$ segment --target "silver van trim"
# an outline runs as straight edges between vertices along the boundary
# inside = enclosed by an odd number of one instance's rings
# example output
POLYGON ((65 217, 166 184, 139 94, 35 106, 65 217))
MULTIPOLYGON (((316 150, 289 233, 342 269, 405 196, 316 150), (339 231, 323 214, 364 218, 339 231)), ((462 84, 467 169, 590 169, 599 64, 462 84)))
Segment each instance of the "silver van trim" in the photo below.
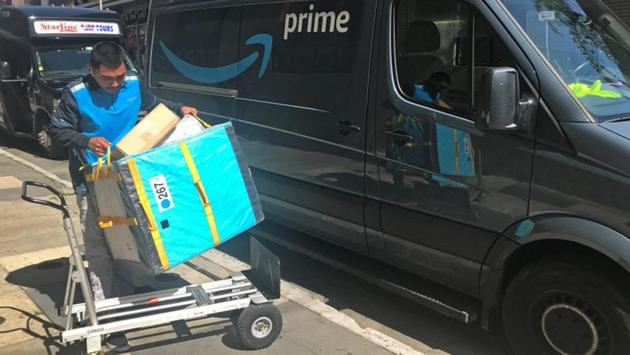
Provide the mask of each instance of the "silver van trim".
POLYGON ((214 95, 230 97, 238 97, 238 90, 234 89, 228 89, 213 87, 204 86, 179 83, 162 81, 158 81, 157 84, 158 86, 163 88, 186 92, 197 93, 204 93, 214 95))

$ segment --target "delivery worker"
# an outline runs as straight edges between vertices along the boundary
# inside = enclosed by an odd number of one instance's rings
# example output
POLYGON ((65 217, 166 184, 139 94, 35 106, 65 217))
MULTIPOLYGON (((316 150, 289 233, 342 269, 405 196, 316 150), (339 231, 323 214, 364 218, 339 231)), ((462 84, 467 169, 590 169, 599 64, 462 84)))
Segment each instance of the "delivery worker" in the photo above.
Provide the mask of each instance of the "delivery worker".
POLYGON ((450 86, 450 76, 444 72, 435 72, 430 75, 430 78, 423 83, 414 85, 414 89, 412 97, 424 103, 433 104, 446 109, 452 109, 449 105, 442 101, 440 96, 442 92, 450 86))
MULTIPOLYGON (((89 265, 91 286, 96 300, 116 297, 128 292, 123 292, 122 288, 127 285, 116 272, 111 255, 102 231, 98 226, 94 200, 88 197, 84 176, 80 170, 82 165, 95 163, 99 157, 106 153, 110 144, 114 144, 133 128, 141 111, 149 112, 160 102, 136 76, 127 73, 124 50, 114 42, 102 42, 93 47, 90 57, 89 74, 71 83, 65 88, 60 102, 53 115, 51 129, 53 140, 70 147, 69 168, 78 203, 86 255, 89 265)), ((120 333, 110 335, 105 342, 112 351, 126 351, 129 347, 125 335, 120 333)), ((198 114, 195 108, 167 102, 162 100, 164 104, 172 110, 181 114, 198 114)))

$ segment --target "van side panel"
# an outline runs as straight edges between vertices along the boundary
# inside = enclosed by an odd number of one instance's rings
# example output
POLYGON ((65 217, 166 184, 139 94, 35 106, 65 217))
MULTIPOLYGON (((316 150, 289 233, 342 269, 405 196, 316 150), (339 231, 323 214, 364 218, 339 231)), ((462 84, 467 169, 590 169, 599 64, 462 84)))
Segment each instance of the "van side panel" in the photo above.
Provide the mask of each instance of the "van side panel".
POLYGON ((197 107, 213 125, 235 117, 234 100, 236 85, 235 65, 238 61, 238 39, 241 8, 224 6, 233 2, 217 1, 207 5, 205 3, 182 7, 170 7, 155 9, 155 20, 152 24, 153 40, 151 47, 149 85, 159 96, 197 107))
MULTIPOLYGON (((549 213, 563 213, 582 217, 613 229, 627 237, 630 233, 630 220, 627 215, 630 208, 630 193, 627 187, 630 183, 630 177, 624 161, 630 152, 628 140, 607 130, 603 126, 586 123, 562 123, 559 128, 565 132, 578 154, 568 150, 562 150, 543 144, 537 144, 534 164, 530 214, 534 216, 549 213), (611 167, 624 167, 624 171, 611 167)), ((616 125, 627 123, 621 122, 616 125)))
POLYGON ((361 251, 367 251, 363 226, 365 136, 368 80, 372 36, 376 5, 376 1, 329 1, 260 3, 248 1, 243 8, 239 54, 239 58, 245 58, 255 51, 262 52, 262 46, 247 45, 248 41, 264 36, 273 41, 271 56, 266 68, 261 68, 264 62, 254 64, 239 76, 236 121, 235 125, 263 200, 276 201, 264 205, 266 214, 282 216, 283 223, 299 227, 305 224, 315 227, 308 231, 320 236, 361 251), (332 221, 337 227, 327 233, 322 233, 332 221))

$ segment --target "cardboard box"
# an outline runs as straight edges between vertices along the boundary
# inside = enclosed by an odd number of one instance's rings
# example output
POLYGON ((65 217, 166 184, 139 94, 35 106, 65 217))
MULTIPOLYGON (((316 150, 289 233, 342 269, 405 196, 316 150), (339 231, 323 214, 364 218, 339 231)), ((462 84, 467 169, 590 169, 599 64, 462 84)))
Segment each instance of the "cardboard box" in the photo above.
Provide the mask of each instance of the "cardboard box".
POLYGON ((127 156, 143 152, 161 144, 161 142, 169 136, 179 121, 179 117, 165 106, 160 103, 149 113, 129 132, 115 145, 111 153, 114 160, 127 156))

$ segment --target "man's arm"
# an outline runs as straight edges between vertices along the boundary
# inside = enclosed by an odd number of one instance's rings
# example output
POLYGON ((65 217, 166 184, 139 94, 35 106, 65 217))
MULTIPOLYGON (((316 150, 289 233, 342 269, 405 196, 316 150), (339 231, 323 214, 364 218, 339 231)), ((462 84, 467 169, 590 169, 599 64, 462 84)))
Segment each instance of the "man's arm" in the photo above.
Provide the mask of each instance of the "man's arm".
POLYGON ((69 146, 81 149, 86 149, 88 146, 89 137, 79 131, 79 124, 81 116, 79 112, 77 103, 74 97, 68 89, 65 89, 62 95, 61 100, 58 106, 55 110, 52 117, 50 131, 53 141, 54 141, 64 146, 69 146))
POLYGON ((182 104, 169 101, 162 99, 158 99, 152 92, 145 84, 141 79, 140 84, 140 88, 142 101, 141 106, 141 111, 149 112, 155 108, 159 103, 163 103, 166 107, 175 112, 181 115, 189 114, 197 115, 197 110, 194 108, 186 106, 182 104))

